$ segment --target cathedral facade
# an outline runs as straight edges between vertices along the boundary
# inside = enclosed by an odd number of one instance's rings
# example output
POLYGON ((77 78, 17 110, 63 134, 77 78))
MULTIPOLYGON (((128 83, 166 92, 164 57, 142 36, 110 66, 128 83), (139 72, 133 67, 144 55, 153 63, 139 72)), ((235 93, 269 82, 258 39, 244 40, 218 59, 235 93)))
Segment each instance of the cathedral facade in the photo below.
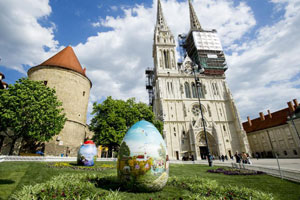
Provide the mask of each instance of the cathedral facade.
POLYGON ((183 60, 177 64, 175 39, 164 18, 160 1, 158 0, 157 13, 157 20, 154 32, 153 54, 154 64, 154 68, 146 70, 148 80, 146 88, 148 89, 150 98, 150 103, 157 118, 162 120, 164 124, 164 130, 163 134, 167 145, 168 152, 170 159, 178 160, 185 156, 189 156, 193 155, 196 160, 205 159, 208 151, 207 144, 208 143, 209 150, 211 155, 218 156, 224 155, 233 156, 235 152, 245 152, 250 153, 247 137, 240 122, 240 118, 231 93, 226 82, 225 72, 227 68, 225 57, 216 30, 204 30, 201 26, 192 5, 189 0, 190 24, 190 29, 187 35, 179 35, 179 41, 180 49, 183 53, 183 60), (204 127, 207 134, 207 143, 205 137, 204 127), (203 112, 203 119, 201 116, 201 109, 203 112))

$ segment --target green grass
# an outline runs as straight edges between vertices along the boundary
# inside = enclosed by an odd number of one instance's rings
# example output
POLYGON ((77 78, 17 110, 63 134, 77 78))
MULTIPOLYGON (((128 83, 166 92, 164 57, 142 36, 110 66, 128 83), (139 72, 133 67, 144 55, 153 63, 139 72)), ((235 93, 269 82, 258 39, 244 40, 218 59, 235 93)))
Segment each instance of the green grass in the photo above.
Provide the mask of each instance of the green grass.
MULTIPOLYGON (((209 167, 201 165, 180 165, 174 164, 170 166, 170 176, 185 177, 196 177, 196 176, 216 181, 220 185, 226 186, 229 185, 248 188, 268 193, 272 193, 275 199, 290 200, 300 200, 300 184, 265 175, 239 176, 231 176, 220 174, 208 173, 206 172, 209 167)), ((68 173, 89 173, 93 174, 98 173, 105 174, 109 174, 117 171, 114 169, 108 169, 100 172, 76 170, 68 168, 52 168, 46 167, 47 163, 29 162, 2 162, 0 165, 0 199, 6 199, 13 193, 21 189, 25 185, 32 185, 45 182, 58 175, 68 173)), ((187 190, 181 190, 171 185, 167 185, 162 191, 151 193, 143 193, 121 192, 123 196, 125 195, 127 199, 178 199, 183 196, 187 196, 187 190)), ((101 191, 103 190, 108 190, 100 187, 95 189, 101 191)), ((105 162, 97 162, 97 167, 105 162)), ((110 161, 105 163, 112 164, 110 161)))

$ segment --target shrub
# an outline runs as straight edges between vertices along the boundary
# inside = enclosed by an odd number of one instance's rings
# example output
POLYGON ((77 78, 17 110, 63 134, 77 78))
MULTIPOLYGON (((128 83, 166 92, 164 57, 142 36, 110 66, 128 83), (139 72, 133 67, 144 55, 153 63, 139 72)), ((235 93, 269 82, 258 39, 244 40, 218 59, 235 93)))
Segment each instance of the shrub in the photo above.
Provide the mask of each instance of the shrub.
POLYGON ((219 168, 217 169, 211 169, 207 170, 207 172, 212 173, 222 173, 226 175, 256 175, 265 174, 265 173, 260 171, 256 171, 244 169, 240 169, 226 168, 219 168))

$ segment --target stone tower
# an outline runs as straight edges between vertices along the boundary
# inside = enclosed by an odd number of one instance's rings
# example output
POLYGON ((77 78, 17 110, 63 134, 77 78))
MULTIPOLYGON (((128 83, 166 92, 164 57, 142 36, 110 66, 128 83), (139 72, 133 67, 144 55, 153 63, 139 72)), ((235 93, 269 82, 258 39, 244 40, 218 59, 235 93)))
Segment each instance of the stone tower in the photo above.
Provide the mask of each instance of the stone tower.
POLYGON ((199 160, 205 158, 207 154, 207 146, 204 137, 203 128, 199 107, 198 94, 204 114, 205 125, 208 137, 208 144, 211 154, 217 156, 222 155, 232 156, 236 151, 241 152, 250 152, 246 134, 241 125, 240 118, 225 78, 225 72, 227 68, 223 51, 216 30, 204 30, 201 26, 191 2, 189 0, 190 22, 190 30, 188 34, 179 36, 179 43, 184 55, 183 61, 177 63, 175 56, 175 43, 174 38, 164 18, 160 0, 158 0, 157 13, 157 19, 154 34, 153 55, 154 63, 154 67, 153 71, 145 70, 148 78, 147 87, 152 97, 151 105, 156 116, 164 122, 164 138, 166 142, 169 155, 171 159, 180 159, 184 156, 193 155, 195 159, 199 160), (195 77, 192 70, 192 66, 196 66, 197 71, 195 77), (196 86, 195 78, 202 84, 196 86))
POLYGON ((64 111, 66 115, 67 120, 63 129, 61 132, 45 145, 45 155, 55 155, 57 156, 63 153, 66 154, 67 149, 70 150, 69 155, 73 156, 77 155, 77 151, 81 144, 83 143, 86 136, 86 120, 88 103, 90 92, 92 85, 91 81, 88 78, 85 73, 86 69, 82 69, 81 65, 76 56, 72 48, 69 46, 64 49, 38 66, 33 67, 28 70, 28 75, 29 79, 37 81, 43 81, 45 85, 55 89, 57 97, 63 104, 64 111))

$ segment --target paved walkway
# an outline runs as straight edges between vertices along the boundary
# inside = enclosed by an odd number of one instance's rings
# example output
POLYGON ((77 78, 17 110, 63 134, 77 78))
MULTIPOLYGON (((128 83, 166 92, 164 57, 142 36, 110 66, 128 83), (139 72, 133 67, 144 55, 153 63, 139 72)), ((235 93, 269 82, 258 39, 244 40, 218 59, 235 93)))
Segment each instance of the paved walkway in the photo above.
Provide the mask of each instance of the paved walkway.
MULTIPOLYGON (((296 170, 300 172, 300 159, 278 159, 280 166, 280 168, 285 169, 296 170)), ((266 167, 277 168, 278 168, 277 161, 276 159, 251 159, 253 165, 266 167)), ((222 163, 223 163, 223 162, 218 160, 215 160, 214 162, 215 164, 222 163)), ((226 163, 231 163, 236 161, 234 160, 223 161, 226 163)), ((205 161, 206 163, 208 162, 206 161, 205 161)), ((203 162, 202 160, 201 163, 203 162)))

